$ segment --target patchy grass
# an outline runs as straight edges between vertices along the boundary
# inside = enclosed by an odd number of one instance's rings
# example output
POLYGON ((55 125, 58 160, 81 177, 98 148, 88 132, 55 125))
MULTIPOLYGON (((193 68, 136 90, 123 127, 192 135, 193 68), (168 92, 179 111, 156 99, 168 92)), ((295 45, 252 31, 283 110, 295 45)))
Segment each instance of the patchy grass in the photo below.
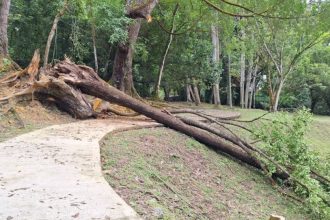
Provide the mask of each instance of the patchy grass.
POLYGON ((196 141, 186 136, 166 128, 156 128, 158 129, 139 130, 107 135, 101 142, 102 165, 106 179, 119 195, 139 213, 144 219, 156 219, 160 217, 164 219, 267 219, 272 214, 282 215, 289 219, 309 219, 308 215, 298 205, 282 196, 272 187, 264 176, 257 171, 225 156, 219 154, 196 141))

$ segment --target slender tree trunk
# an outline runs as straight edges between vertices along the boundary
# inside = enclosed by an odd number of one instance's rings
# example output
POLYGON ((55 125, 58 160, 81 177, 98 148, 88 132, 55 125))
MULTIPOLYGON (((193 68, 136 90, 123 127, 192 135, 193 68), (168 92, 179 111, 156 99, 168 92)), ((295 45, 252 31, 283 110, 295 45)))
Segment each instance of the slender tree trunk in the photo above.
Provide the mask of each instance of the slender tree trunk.
POLYGON ((249 95, 251 91, 251 87, 252 71, 254 70, 253 65, 254 65, 253 63, 253 59, 251 59, 247 75, 246 80, 245 89, 244 100, 245 98, 244 102, 245 108, 248 108, 249 104, 249 97, 250 97, 249 95))
POLYGON ((191 87, 189 83, 189 79, 187 75, 186 77, 186 85, 185 89, 186 93, 186 101, 188 102, 192 102, 192 96, 190 90, 191 92, 191 87))
POLYGON ((232 100, 232 90, 231 73, 231 59, 230 55, 228 55, 227 68, 227 74, 228 84, 227 91, 228 89, 227 94, 227 105, 229 105, 231 109, 233 107, 232 100))
POLYGON ((256 106, 256 92, 257 92, 256 88, 256 84, 255 84, 253 96, 253 107, 255 110, 256 106))
POLYGON ((164 51, 163 57, 159 67, 159 71, 158 76, 157 83, 155 87, 155 97, 158 98, 159 98, 160 86, 163 74, 164 69, 167 56, 174 37, 173 34, 175 27, 175 17, 178 10, 179 4, 176 4, 173 14, 171 26, 169 37, 167 41, 166 47, 164 51))
POLYGON ((278 88, 275 94, 275 97, 274 108, 273 108, 275 112, 278 111, 278 107, 280 96, 284 83, 284 79, 281 78, 279 84, 278 88))
POLYGON ((193 79, 193 92, 195 100, 195 103, 197 106, 201 104, 199 92, 196 81, 197 80, 193 79))
POLYGON ((240 100, 241 108, 244 108, 245 107, 244 102, 245 93, 244 95, 245 89, 245 53, 243 52, 241 52, 240 61, 240 100))
POLYGON ((58 13, 55 17, 50 33, 49 33, 46 45, 44 56, 44 65, 45 67, 48 63, 49 53, 50 49, 54 36, 55 32, 57 28, 58 23, 60 19, 64 14, 67 9, 68 5, 68 0, 65 0, 64 3, 63 7, 58 13))
POLYGON ((96 40, 96 33, 95 22, 93 19, 91 26, 93 46, 94 61, 95 65, 95 71, 97 74, 99 70, 98 59, 97 53, 96 40))
POLYGON ((194 91, 191 85, 188 85, 189 92, 192 99, 192 101, 196 103, 196 99, 194 91))
POLYGON ((256 77, 257 67, 256 67, 253 77, 251 87, 252 89, 250 93, 249 102, 249 109, 253 108, 252 107, 252 104, 254 100, 253 100, 255 96, 256 88, 256 77))
POLYGON ((213 95, 214 103, 215 105, 219 105, 221 104, 220 95, 220 85, 219 87, 220 81, 220 76, 218 76, 220 59, 220 50, 219 33, 219 29, 217 26, 213 25, 211 27, 211 33, 213 49, 212 60, 213 64, 216 69, 217 74, 216 74, 214 83, 212 87, 214 88, 212 89, 213 95))
POLYGON ((1 5, 0 6, 0 65, 2 62, 2 58, 8 56, 8 37, 7 33, 8 27, 8 18, 10 9, 10 5, 11 1, 9 0, 0 0, 1 5))
POLYGON ((186 101, 188 102, 192 102, 191 93, 190 95, 189 85, 186 85, 186 101))

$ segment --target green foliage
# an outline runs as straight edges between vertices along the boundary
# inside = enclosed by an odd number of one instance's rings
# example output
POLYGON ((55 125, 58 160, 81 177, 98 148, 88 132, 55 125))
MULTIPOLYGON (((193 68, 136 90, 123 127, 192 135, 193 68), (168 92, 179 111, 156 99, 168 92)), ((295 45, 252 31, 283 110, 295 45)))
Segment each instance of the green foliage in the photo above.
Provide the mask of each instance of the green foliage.
MULTIPOLYGON (((329 163, 323 161, 313 152, 309 148, 305 141, 305 135, 311 120, 312 116, 307 109, 303 109, 290 116, 286 113, 279 113, 272 122, 265 122, 255 130, 254 134, 256 138, 262 140, 262 149, 274 160, 283 167, 290 167, 289 171, 291 175, 289 181, 289 185, 293 187, 294 192, 300 197, 304 199, 305 203, 307 209, 312 212, 317 219, 329 219, 330 215, 330 207, 322 199, 329 201, 330 198, 326 188, 322 187, 317 181, 310 176, 311 170, 317 170, 323 173, 328 174, 326 169, 329 167, 329 163)), ((273 162, 265 161, 264 162, 267 166, 270 175, 276 172, 276 167, 273 162)))

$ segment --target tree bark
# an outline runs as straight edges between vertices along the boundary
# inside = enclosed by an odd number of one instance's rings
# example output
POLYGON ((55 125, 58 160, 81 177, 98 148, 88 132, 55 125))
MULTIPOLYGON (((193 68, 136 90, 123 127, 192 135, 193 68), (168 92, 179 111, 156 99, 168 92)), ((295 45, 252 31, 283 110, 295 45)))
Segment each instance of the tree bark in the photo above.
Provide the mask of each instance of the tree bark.
POLYGON ((67 9, 68 5, 68 0, 65 0, 64 3, 63 7, 58 13, 55 17, 50 33, 49 33, 45 49, 44 58, 44 68, 48 63, 49 53, 52 41, 54 37, 55 32, 57 28, 58 23, 60 19, 64 14, 67 9))
POLYGON ((278 107, 279 103, 280 95, 281 94, 284 83, 284 79, 281 78, 279 84, 279 85, 275 94, 275 97, 274 108, 273 108, 275 112, 278 111, 278 107))
POLYGON ((227 105, 231 106, 229 107, 231 108, 233 107, 232 100, 232 90, 231 73, 231 57, 232 56, 228 55, 227 66, 227 78, 228 82, 227 93, 227 105))
POLYGON ((193 92, 196 106, 199 106, 201 103, 200 98, 199 91, 196 80, 194 78, 193 81, 193 92))
POLYGON ((131 24, 128 29, 128 39, 126 43, 120 43, 118 46, 115 57, 112 81, 116 88, 130 95, 134 95, 133 86, 133 76, 132 69, 134 50, 134 45, 136 42, 139 32, 141 25, 141 21, 142 20, 138 19, 131 24))
POLYGON ((220 57, 220 49, 219 34, 219 30, 217 26, 213 25, 211 25, 211 33, 213 49, 212 60, 216 72, 215 81, 214 80, 212 87, 214 88, 212 89, 213 95, 213 100, 215 105, 219 105, 221 104, 220 95, 220 85, 219 87, 220 81, 219 69, 220 57))
POLYGON ((256 75, 253 75, 253 77, 251 87, 252 89, 250 93, 249 101, 249 105, 248 106, 250 110, 252 107, 252 102, 253 104, 254 100, 256 89, 256 75))
POLYGON ((151 13, 154 8, 158 2, 157 0, 150 0, 146 3, 142 0, 137 0, 134 5, 129 3, 132 1, 127 1, 127 16, 135 20, 128 28, 128 38, 126 42, 118 45, 115 57, 114 65, 113 69, 112 82, 115 87, 120 90, 130 95, 137 95, 133 83, 133 74, 132 67, 133 63, 134 47, 138 37, 141 25, 141 18, 147 19, 149 23, 151 20, 151 13))
POLYGON ((10 8, 11 1, 9 0, 0 0, 1 5, 0 6, 0 65, 1 63, 3 58, 8 56, 8 37, 7 33, 8 29, 8 19, 10 8))
POLYGON ((253 73, 252 78, 251 88, 252 90, 251 89, 250 93, 249 101, 248 106, 250 110, 252 108, 252 104, 255 100, 253 99, 255 99, 256 85, 256 81, 258 69, 258 65, 256 65, 253 73))
POLYGON ((249 97, 250 97, 249 95, 251 91, 251 87, 252 73, 253 69, 254 71, 253 64, 254 66, 253 59, 251 59, 249 67, 247 74, 245 87, 244 102, 245 108, 248 108, 249 102, 249 97))
POLYGON ((245 53, 243 52, 241 52, 240 61, 240 100, 241 108, 244 108, 245 107, 244 102, 245 93, 244 95, 245 89, 245 53))

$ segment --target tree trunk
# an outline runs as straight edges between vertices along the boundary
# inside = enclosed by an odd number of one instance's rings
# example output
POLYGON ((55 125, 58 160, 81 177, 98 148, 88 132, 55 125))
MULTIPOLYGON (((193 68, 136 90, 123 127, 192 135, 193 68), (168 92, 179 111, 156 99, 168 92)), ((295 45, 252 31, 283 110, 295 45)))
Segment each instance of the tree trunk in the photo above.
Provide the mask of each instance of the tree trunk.
POLYGON ((194 90, 193 90, 191 85, 188 85, 188 90, 189 88, 190 95, 192 99, 192 101, 196 103, 197 102, 196 99, 195 95, 194 90))
POLYGON ((199 92, 196 81, 197 80, 193 79, 193 92, 196 106, 199 106, 201 104, 199 92))
POLYGON ((251 87, 252 89, 250 93, 249 102, 249 109, 253 108, 252 107, 252 104, 254 101, 255 94, 256 90, 256 75, 253 75, 253 77, 251 87))
POLYGON ((247 75, 246 80, 245 88, 244 101, 245 108, 248 108, 249 102, 249 97, 250 97, 249 95, 251 91, 251 83, 253 67, 254 63, 253 65, 253 59, 251 59, 250 64, 247 75))
POLYGON ((97 74, 99 70, 98 61, 97 51, 96 42, 96 33, 95 22, 93 19, 91 26, 93 46, 94 61, 95 65, 95 71, 97 74))
MULTIPOLYGON (((189 125, 172 115, 166 112, 150 106, 120 91, 103 81, 93 70, 94 69, 84 66, 76 65, 67 61, 63 61, 55 65, 54 69, 45 69, 41 71, 41 75, 48 86, 55 80, 63 81, 63 83, 76 88, 86 94, 97 97, 109 102, 116 103, 131 109, 173 129, 181 132, 201 142, 222 152, 230 155, 250 165, 260 168, 259 162, 241 149, 232 145, 220 138, 205 131, 189 125)), ((49 89, 45 87, 40 90, 49 89)), ((75 111, 75 106, 71 109, 75 111)))
POLYGON ((241 108, 244 108, 245 107, 244 102, 245 93, 244 95, 245 89, 245 53, 243 52, 241 52, 240 61, 240 100, 241 108))
POLYGON ((250 110, 252 107, 253 98, 255 97, 256 87, 256 80, 258 69, 258 65, 255 65, 255 67, 252 77, 251 89, 249 99, 249 101, 248 106, 250 110))
POLYGON ((55 32, 57 28, 58 23, 60 19, 64 14, 67 9, 68 5, 68 1, 66 0, 65 0, 63 8, 61 9, 55 17, 50 33, 49 33, 45 49, 44 58, 44 68, 48 63, 49 53, 52 41, 54 37, 55 32))
POLYGON ((189 89, 190 86, 187 82, 186 87, 186 91, 185 89, 186 93, 186 101, 188 102, 192 102, 192 96, 191 98, 190 87, 189 89))
POLYGON ((165 62, 171 45, 173 40, 173 34, 175 27, 175 17, 178 10, 179 4, 176 4, 175 8, 173 12, 173 14, 171 26, 169 37, 167 42, 166 47, 164 51, 163 57, 159 67, 159 71, 158 76, 157 83, 155 87, 155 97, 159 99, 160 86, 162 78, 165 65, 165 62))
POLYGON ((11 1, 9 0, 0 0, 1 5, 0 6, 0 65, 2 62, 2 58, 7 57, 8 55, 8 37, 7 33, 8 27, 8 18, 10 9, 10 5, 11 1))
POLYGON ((275 112, 278 111, 278 107, 281 91, 282 93, 282 89, 284 84, 284 79, 281 78, 279 84, 279 85, 275 94, 275 98, 274 107, 273 109, 275 112))
POLYGON ((151 20, 151 13, 154 8, 158 2, 157 0, 150 0, 145 3, 145 1, 141 0, 134 1, 134 4, 129 0, 126 1, 127 9, 127 16, 136 20, 128 28, 128 38, 126 42, 119 44, 116 53, 115 58, 112 78, 112 82, 114 86, 127 94, 132 95, 137 95, 133 84, 133 75, 132 70, 134 50, 134 45, 138 37, 141 25, 141 18, 146 19, 149 23, 151 20))
POLYGON ((213 85, 212 84, 213 90, 212 88, 213 96, 213 100, 215 105, 219 105, 221 104, 220 95, 220 86, 219 88, 220 80, 219 70, 220 56, 220 51, 219 34, 219 30, 217 26, 213 25, 211 25, 211 33, 213 49, 212 60, 214 66, 215 76, 216 74, 215 79, 213 85))
POLYGON ((128 31, 128 38, 127 42, 119 44, 116 52, 113 71, 112 80, 113 83, 116 88, 126 93, 126 94, 133 95, 134 93, 133 86, 134 88, 133 81, 133 76, 132 69, 134 50, 134 46, 138 37, 139 32, 141 25, 141 20, 137 19, 129 26, 128 31))
POLYGON ((227 68, 227 78, 228 82, 227 93, 227 105, 231 106, 229 107, 231 108, 233 107, 232 100, 232 90, 231 73, 231 59, 230 55, 228 55, 227 68))

